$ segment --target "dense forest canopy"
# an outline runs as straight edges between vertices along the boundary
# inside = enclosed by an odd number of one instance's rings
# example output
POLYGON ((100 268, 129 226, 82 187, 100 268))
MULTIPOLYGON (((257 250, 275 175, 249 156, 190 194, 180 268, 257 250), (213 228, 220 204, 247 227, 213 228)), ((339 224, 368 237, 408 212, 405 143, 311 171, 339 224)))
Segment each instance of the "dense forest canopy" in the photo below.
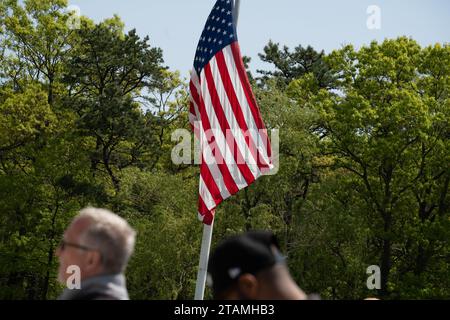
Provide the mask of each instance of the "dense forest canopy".
MULTIPOLYGON (((269 129, 279 129, 280 143, 279 149, 280 169, 276 175, 264 177, 221 204, 217 210, 213 246, 225 236, 251 229, 271 229, 277 234, 294 278, 305 291, 319 293, 323 299, 359 299, 374 295, 387 299, 450 298, 450 166, 450 45, 444 43, 422 48, 414 39, 403 37, 372 43, 358 50, 350 45, 328 54, 309 46, 291 49, 270 41, 259 57, 272 65, 272 69, 251 75, 252 83, 265 122, 269 129), (377 264, 381 269, 381 290, 371 291, 366 287, 367 267, 377 264)), ((75 29, 70 22, 73 17, 67 10, 67 0, 27 0, 21 4, 13 0, 0 0, 0 299, 54 299, 63 289, 56 281, 57 260, 54 252, 65 228, 81 208, 90 205, 108 208, 124 217, 138 232, 136 249, 126 273, 131 299, 193 299, 202 229, 196 214, 199 167, 185 164, 177 165, 171 161, 171 151, 176 144, 170 136, 177 129, 189 129, 188 112, 189 93, 185 82, 163 62, 163 52, 133 30, 127 32, 117 15, 98 24, 83 16, 75 29)))

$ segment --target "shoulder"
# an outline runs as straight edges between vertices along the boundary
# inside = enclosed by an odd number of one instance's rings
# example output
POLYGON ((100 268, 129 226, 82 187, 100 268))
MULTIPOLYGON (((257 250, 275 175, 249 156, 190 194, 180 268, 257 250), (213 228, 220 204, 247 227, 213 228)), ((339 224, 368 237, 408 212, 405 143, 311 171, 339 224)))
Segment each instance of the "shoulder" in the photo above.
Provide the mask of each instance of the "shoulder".
POLYGON ((93 292, 88 292, 81 294, 76 297, 76 300, 119 300, 119 298, 106 292, 100 291, 91 291, 93 292))

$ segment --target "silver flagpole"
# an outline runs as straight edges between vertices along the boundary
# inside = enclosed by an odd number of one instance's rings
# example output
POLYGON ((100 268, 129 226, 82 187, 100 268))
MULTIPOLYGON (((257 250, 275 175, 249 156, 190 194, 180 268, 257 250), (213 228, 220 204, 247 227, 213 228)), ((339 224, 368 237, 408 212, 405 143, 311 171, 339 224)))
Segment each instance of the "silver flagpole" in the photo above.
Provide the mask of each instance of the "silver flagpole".
MULTIPOLYGON (((211 225, 204 225, 201 248, 199 266, 196 285, 195 295, 194 300, 203 300, 204 296, 205 285, 207 276, 207 269, 210 250, 213 228, 214 220, 211 225)), ((236 28, 239 15, 240 4, 240 0, 235 0, 234 13, 233 11, 234 16, 235 26, 236 28)))
POLYGON ((240 0, 235 0, 234 12, 235 22, 235 27, 237 27, 239 17, 240 5, 240 0))
POLYGON ((214 221, 210 226, 205 224, 204 226, 203 233, 201 248, 199 267, 198 271, 196 287, 195 294, 195 300, 203 300, 204 296, 205 285, 207 276, 207 269, 210 250, 212 235, 214 221))

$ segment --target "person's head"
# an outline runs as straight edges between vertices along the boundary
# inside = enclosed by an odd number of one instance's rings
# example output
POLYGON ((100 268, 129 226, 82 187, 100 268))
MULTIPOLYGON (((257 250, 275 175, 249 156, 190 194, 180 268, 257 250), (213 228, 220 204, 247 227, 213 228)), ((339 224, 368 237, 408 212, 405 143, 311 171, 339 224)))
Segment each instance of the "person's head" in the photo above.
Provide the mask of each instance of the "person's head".
POLYGON ((210 258, 208 268, 208 280, 212 286, 214 298, 224 300, 232 299, 243 300, 273 300, 306 299, 306 295, 297 285, 292 278, 285 263, 285 258, 281 255, 279 246, 275 237, 271 232, 259 231, 254 231, 229 238, 220 243, 210 258))
POLYGON ((56 254, 59 260, 58 280, 65 285, 67 279, 70 275, 67 271, 69 266, 79 266, 81 274, 80 275, 82 280, 93 276, 111 274, 115 274, 124 272, 129 259, 133 252, 135 241, 135 232, 124 219, 113 213, 105 209, 101 209, 88 207, 80 211, 66 230, 60 245, 57 249, 56 254))

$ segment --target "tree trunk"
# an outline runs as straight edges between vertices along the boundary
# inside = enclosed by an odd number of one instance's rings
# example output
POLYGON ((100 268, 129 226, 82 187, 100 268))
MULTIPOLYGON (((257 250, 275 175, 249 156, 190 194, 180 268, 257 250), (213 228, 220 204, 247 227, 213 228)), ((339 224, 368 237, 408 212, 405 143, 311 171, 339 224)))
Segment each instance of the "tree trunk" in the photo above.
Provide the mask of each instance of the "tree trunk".
POLYGON ((104 145, 103 150, 103 159, 105 167, 111 179, 115 190, 117 195, 120 191, 120 181, 114 174, 111 167, 110 166, 108 152, 106 147, 104 145))
POLYGON ((389 292, 387 285, 389 280, 389 276, 392 263, 392 246, 390 232, 391 231, 392 217, 390 212, 386 212, 384 216, 384 223, 385 221, 384 231, 383 248, 381 260, 381 296, 388 296, 389 292))
POLYGON ((48 103, 52 108, 53 106, 54 98, 53 89, 54 77, 51 73, 49 76, 48 99, 48 103))
POLYGON ((50 271, 51 269, 54 256, 55 247, 54 246, 54 241, 56 234, 55 226, 56 222, 57 215, 59 210, 59 202, 60 201, 56 200, 56 205, 55 210, 52 217, 52 223, 50 232, 49 243, 47 263, 47 268, 46 275, 44 279, 42 295, 42 300, 47 300, 48 291, 50 279, 50 271))

